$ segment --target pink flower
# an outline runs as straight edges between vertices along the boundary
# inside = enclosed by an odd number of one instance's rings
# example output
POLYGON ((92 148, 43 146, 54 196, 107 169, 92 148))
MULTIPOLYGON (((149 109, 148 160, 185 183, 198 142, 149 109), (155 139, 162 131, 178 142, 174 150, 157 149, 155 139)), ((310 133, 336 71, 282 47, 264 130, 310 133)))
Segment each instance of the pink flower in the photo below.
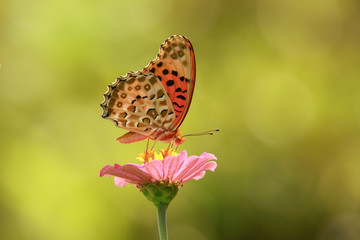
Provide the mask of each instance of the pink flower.
POLYGON ((115 184, 120 187, 122 187, 128 184, 132 184, 139 187, 145 184, 151 184, 164 183, 170 185, 180 185, 192 179, 198 180, 204 177, 206 170, 214 171, 217 165, 215 161, 209 161, 218 159, 213 154, 205 153, 205 152, 200 156, 195 156, 195 155, 187 157, 187 151, 183 151, 177 155, 167 156, 162 160, 153 160, 142 165, 130 163, 121 166, 117 164, 113 166, 108 165, 103 167, 100 172, 100 176, 114 176, 115 184))

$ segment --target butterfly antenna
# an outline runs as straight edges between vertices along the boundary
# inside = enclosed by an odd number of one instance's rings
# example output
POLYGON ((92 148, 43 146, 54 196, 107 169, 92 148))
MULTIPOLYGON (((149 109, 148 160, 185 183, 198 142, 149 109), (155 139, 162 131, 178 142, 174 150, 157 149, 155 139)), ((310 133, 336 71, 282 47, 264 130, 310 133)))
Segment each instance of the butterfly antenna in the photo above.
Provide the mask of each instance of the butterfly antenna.
POLYGON ((184 137, 190 136, 194 136, 209 135, 213 135, 215 131, 216 132, 220 131, 220 129, 219 129, 214 129, 216 130, 211 130, 197 133, 184 135, 184 137))

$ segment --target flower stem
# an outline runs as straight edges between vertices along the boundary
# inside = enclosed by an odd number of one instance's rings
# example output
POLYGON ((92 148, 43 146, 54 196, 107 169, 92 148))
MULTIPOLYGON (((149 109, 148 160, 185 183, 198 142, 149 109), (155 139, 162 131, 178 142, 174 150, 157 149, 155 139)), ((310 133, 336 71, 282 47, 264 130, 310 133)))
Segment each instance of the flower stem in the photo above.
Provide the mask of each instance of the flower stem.
POLYGON ((161 205, 157 207, 158 226, 160 240, 167 240, 168 238, 167 232, 166 219, 166 212, 168 205, 161 205))

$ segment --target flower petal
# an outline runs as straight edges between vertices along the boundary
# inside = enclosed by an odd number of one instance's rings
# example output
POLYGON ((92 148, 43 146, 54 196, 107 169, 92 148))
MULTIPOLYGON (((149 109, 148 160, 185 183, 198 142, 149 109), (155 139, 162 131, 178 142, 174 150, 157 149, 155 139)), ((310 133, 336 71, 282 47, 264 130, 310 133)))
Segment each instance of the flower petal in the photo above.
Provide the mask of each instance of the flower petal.
POLYGON ((212 161, 205 163, 198 171, 197 171, 189 175, 185 178, 184 178, 182 182, 186 182, 192 179, 198 180, 204 177, 206 169, 212 171, 213 173, 217 166, 216 162, 212 161))
POLYGON ((143 166, 143 170, 147 172, 154 180, 161 181, 163 180, 163 162, 159 160, 153 160, 147 164, 143 166))
POLYGON ((100 177, 105 175, 107 176, 111 175, 117 177, 122 178, 131 182, 143 182, 143 183, 147 182, 151 182, 151 175, 150 175, 146 172, 141 170, 142 165, 133 164, 130 163, 123 166, 121 166, 117 164, 113 166, 105 166, 101 169, 100 173, 100 177))
MULTIPOLYGON (((106 173, 108 169, 113 167, 114 166, 107 165, 105 166, 100 170, 99 175, 100 177, 104 177, 102 176, 106 175, 106 173)), ((108 174, 107 176, 109 176, 108 174)))
POLYGON ((184 182, 185 178, 187 181, 198 175, 201 172, 206 170, 210 170, 215 167, 216 169, 216 165, 210 164, 211 165, 205 164, 210 160, 216 159, 216 158, 213 154, 203 153, 200 157, 196 156, 191 156, 186 159, 176 175, 174 176, 174 180, 176 181, 180 181, 184 182))
POLYGON ((187 156, 187 152, 184 150, 179 154, 175 156, 169 156, 165 158, 163 162, 164 168, 164 179, 168 180, 172 182, 176 182, 174 180, 174 175, 178 172, 182 165, 185 160, 186 160, 187 156))
POLYGON ((122 169, 130 174, 132 174, 132 176, 138 177, 141 181, 139 182, 151 182, 152 177, 151 176, 151 175, 147 173, 148 172, 142 170, 141 168, 143 168, 143 165, 141 165, 129 163, 130 164, 125 164, 122 168, 122 169))
POLYGON ((122 167, 116 164, 117 165, 111 166, 105 166, 101 169, 100 174, 100 176, 114 176, 119 177, 130 180, 136 181, 141 180, 137 177, 132 175, 125 171, 123 171, 122 167))
POLYGON ((173 180, 177 182, 182 180, 188 173, 193 167, 195 165, 199 158, 198 156, 191 156, 186 159, 185 160, 177 171, 174 175, 173 180))
POLYGON ((120 177, 114 177, 114 181, 116 186, 123 187, 127 185, 128 184, 138 185, 137 184, 137 182, 135 182, 128 180, 125 179, 120 177))

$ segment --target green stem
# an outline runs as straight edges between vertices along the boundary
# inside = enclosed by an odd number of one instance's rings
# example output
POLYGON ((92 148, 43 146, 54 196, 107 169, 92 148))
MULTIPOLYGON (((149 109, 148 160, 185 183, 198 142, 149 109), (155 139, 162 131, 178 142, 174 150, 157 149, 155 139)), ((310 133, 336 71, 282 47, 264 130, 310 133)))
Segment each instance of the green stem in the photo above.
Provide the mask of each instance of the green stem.
POLYGON ((157 207, 158 226, 160 240, 167 240, 168 238, 167 232, 166 219, 166 212, 168 205, 161 205, 157 207))

